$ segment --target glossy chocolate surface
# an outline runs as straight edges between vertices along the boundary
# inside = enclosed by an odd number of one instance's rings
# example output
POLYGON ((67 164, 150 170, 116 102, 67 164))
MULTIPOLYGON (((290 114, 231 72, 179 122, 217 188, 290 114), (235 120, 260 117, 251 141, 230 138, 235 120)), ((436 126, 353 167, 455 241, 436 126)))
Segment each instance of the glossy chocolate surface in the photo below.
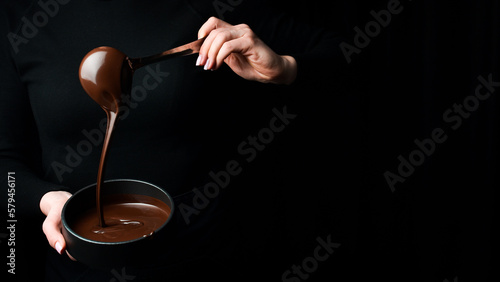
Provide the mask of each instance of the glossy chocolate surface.
POLYGON ((85 238, 102 242, 121 242, 151 236, 161 225, 165 223, 169 216, 171 211, 169 206, 162 201, 152 197, 144 195, 128 194, 113 194, 102 197, 103 209, 105 216, 106 227, 101 227, 99 223, 97 209, 93 208, 83 212, 76 220, 70 224, 75 233, 85 238))

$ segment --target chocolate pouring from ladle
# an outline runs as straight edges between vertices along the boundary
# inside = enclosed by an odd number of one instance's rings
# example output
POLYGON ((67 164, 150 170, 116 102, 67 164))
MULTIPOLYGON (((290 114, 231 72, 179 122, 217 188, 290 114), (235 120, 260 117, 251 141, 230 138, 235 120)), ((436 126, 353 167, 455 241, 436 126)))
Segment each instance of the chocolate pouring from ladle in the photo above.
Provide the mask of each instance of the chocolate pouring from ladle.
POLYGON ((107 128, 100 160, 97 179, 96 199, 97 211, 99 218, 99 226, 106 227, 104 219, 102 203, 100 198, 107 150, 112 133, 115 126, 121 105, 122 95, 130 96, 134 72, 140 67, 172 58, 198 53, 205 38, 202 38, 195 41, 163 52, 155 55, 139 58, 130 58, 120 51, 112 47, 98 47, 89 52, 83 59, 80 65, 79 72, 80 83, 89 96, 101 106, 106 113, 107 117, 107 128))

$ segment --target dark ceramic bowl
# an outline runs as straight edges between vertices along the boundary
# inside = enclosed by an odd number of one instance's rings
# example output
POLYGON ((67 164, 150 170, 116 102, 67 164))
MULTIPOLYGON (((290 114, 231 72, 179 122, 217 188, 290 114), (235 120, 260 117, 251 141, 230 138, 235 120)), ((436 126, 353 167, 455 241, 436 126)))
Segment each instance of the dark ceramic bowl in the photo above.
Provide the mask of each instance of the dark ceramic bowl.
POLYGON ((83 212, 95 207, 96 203, 96 184, 91 185, 84 188, 72 195, 65 205, 62 211, 62 233, 66 241, 66 250, 78 261, 93 267, 99 268, 108 267, 132 265, 140 265, 146 263, 144 259, 144 250, 154 250, 155 240, 158 235, 165 227, 172 217, 174 209, 173 201, 170 195, 155 185, 146 182, 134 180, 112 180, 104 182, 101 190, 102 196, 114 194, 133 194, 144 195, 152 197, 162 201, 169 206, 171 210, 168 218, 151 236, 139 238, 127 241, 117 242, 104 242, 96 241, 85 238, 74 232, 71 227, 74 222, 83 212))

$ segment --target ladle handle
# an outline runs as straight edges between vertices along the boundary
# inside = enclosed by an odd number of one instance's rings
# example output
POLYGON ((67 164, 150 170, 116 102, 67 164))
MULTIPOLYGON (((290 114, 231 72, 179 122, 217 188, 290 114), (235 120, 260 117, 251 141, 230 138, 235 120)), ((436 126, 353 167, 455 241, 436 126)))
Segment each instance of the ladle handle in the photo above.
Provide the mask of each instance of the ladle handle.
POLYGON ((205 37, 192 42, 163 52, 158 54, 141 58, 126 58, 130 66, 133 71, 143 66, 154 63, 173 58, 198 53, 205 39, 205 37))

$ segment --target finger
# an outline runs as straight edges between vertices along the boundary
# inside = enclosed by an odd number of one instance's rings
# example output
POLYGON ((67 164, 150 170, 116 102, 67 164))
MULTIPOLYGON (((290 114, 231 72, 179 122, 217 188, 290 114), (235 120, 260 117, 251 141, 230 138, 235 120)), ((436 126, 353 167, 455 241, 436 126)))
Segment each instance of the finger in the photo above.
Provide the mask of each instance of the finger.
POLYGON ((215 17, 210 17, 202 26, 199 30, 198 33, 198 38, 206 37, 211 31, 217 28, 226 27, 232 26, 230 24, 226 22, 215 17))
POLYGON ((50 246, 53 247, 60 255, 65 250, 66 244, 63 236, 61 232, 61 222, 60 209, 53 209, 48 215, 44 221, 42 227, 44 234, 45 234, 50 246))
POLYGON ((217 64, 217 57, 220 50, 223 45, 228 42, 240 36, 237 30, 231 29, 224 29, 226 30, 221 30, 217 32, 213 32, 212 40, 208 43, 211 44, 207 46, 208 50, 205 50, 207 60, 205 66, 205 70, 211 69, 215 69, 219 64, 217 64))
POLYGON ((77 261, 67 250, 66 253, 71 260, 76 261, 77 261))
POLYGON ((234 53, 243 54, 247 53, 249 49, 254 45, 253 40, 249 40, 249 39, 245 37, 241 37, 236 39, 224 42, 224 43, 220 48, 216 56, 214 69, 220 67, 223 63, 230 55, 234 53))
POLYGON ((199 56, 196 62, 196 66, 206 66, 208 58, 208 52, 211 47, 213 41, 217 36, 217 35, 222 29, 231 27, 233 26, 221 20, 214 17, 212 17, 201 27, 199 32, 199 36, 206 37, 201 47, 200 46, 199 56))
POLYGON ((209 48, 207 55, 207 62, 205 65, 205 69, 215 69, 221 65, 221 61, 217 61, 218 54, 223 45, 235 39, 241 38, 247 34, 251 34, 250 28, 244 24, 239 25, 231 28, 223 28, 213 31, 209 37, 212 37, 212 40, 208 42, 210 43, 209 48))

